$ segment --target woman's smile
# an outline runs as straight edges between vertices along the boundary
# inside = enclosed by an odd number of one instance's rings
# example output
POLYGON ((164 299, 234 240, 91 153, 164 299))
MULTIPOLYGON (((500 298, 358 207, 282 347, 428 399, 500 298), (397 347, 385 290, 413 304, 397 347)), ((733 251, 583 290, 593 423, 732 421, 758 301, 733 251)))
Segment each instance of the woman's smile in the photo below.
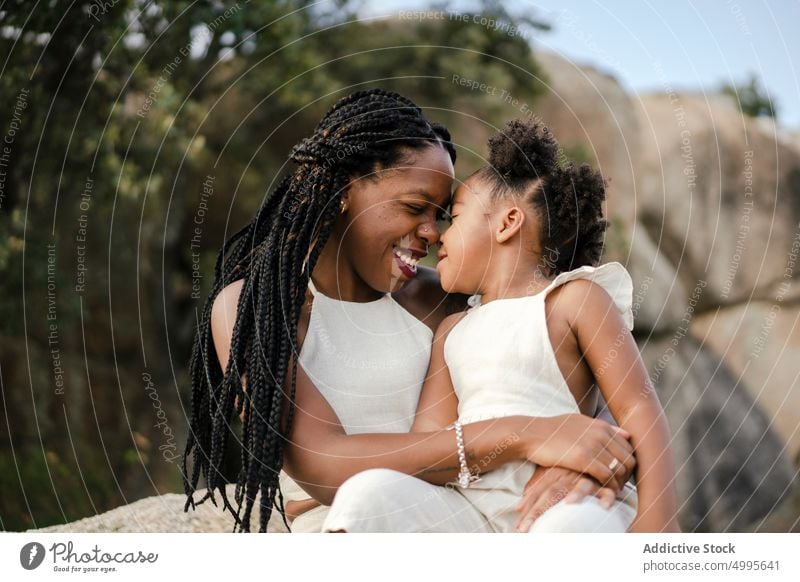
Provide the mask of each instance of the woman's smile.
POLYGON ((427 255, 427 251, 403 247, 395 245, 393 248, 393 256, 396 263, 400 270, 406 277, 411 278, 415 277, 417 273, 417 268, 419 261, 427 255))

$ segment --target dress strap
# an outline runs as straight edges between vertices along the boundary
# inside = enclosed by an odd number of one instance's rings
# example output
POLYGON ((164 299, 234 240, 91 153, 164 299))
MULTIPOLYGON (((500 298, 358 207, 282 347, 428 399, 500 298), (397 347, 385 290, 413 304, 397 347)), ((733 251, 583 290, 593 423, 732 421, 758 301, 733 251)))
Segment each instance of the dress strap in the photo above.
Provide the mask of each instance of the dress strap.
POLYGON ((318 292, 314 284, 312 279, 309 277, 308 287, 314 297, 318 296, 318 292))
POLYGON ((634 326, 633 301, 633 284, 632 279, 628 271, 620 262, 613 261, 595 266, 585 265, 570 271, 560 273, 541 294, 543 297, 554 288, 568 281, 580 278, 590 280, 600 285, 610 296, 622 315, 628 329, 632 330, 634 326))

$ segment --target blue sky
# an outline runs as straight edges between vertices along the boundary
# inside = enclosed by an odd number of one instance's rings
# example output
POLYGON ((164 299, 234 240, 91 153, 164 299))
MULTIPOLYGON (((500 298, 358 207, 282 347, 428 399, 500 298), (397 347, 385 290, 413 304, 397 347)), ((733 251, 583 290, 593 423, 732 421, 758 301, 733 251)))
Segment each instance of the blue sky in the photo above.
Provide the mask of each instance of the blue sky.
MULTIPOLYGON (((661 91, 665 84, 677 90, 696 92, 715 92, 724 83, 744 83, 754 74, 775 101, 781 126, 800 132, 800 0, 715 0, 703 1, 671 0, 667 2, 607 0, 522 0, 504 3, 512 14, 526 13, 553 24, 551 32, 533 32, 530 36, 534 46, 550 50, 581 63, 589 63, 612 73, 630 90, 642 92, 661 91)), ((403 10, 431 9, 432 2, 365 0, 362 15, 386 14, 403 10)), ((475 4, 457 0, 449 5, 452 11, 475 9, 475 4)))

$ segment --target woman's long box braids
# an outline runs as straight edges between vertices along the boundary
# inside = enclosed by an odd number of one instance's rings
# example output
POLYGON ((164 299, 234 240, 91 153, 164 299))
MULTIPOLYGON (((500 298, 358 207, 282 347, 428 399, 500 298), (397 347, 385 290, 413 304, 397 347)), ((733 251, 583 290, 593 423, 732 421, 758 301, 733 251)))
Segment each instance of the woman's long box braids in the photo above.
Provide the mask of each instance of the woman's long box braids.
POLYGON ((253 220, 225 243, 215 263, 215 279, 198 324, 190 361, 192 387, 190 428, 182 465, 184 489, 187 496, 184 511, 210 498, 215 505, 214 491, 219 491, 225 509, 229 509, 235 518, 234 531, 249 532, 251 515, 256 496, 260 492, 260 532, 265 532, 277 496, 280 513, 288 529, 278 477, 283 461, 284 446, 292 426, 296 386, 297 328, 309 278, 318 258, 333 229, 343 191, 353 176, 367 176, 376 169, 396 166, 408 148, 419 150, 437 144, 446 149, 454 162, 456 153, 445 127, 425 119, 420 108, 401 95, 382 89, 361 90, 339 100, 324 116, 312 135, 294 147, 290 156, 298 167, 281 181, 267 197, 253 220), (223 373, 215 352, 210 323, 213 301, 224 287, 239 279, 244 279, 233 330, 228 365, 223 373), (227 498, 221 467, 229 441, 233 414, 243 416, 241 465, 235 492, 236 510, 227 498), (291 355, 292 362, 286 426, 282 426, 284 390, 291 355), (197 502, 193 499, 201 474, 206 478, 207 493, 197 502), (242 385, 242 374, 247 378, 247 388, 242 385))

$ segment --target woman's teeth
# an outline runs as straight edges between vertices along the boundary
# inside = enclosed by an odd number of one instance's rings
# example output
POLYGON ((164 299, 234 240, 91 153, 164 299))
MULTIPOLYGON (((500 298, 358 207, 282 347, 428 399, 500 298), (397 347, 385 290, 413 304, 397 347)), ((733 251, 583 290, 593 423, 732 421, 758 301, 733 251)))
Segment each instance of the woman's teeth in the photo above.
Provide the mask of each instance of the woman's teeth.
POLYGON ((415 258, 411 255, 407 253, 400 251, 395 251, 395 254, 407 265, 413 270, 416 270, 419 260, 415 258))

